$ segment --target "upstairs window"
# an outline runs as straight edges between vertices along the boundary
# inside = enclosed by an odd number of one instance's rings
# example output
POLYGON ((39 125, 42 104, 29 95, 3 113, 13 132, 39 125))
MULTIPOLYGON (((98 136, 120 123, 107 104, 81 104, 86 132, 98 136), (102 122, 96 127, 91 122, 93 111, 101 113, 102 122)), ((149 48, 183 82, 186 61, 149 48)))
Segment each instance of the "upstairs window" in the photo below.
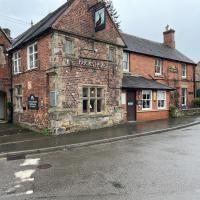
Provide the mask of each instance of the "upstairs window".
POLYGON ((0 45, 0 69, 2 67, 3 68, 5 66, 6 62, 5 51, 4 46, 0 45))
POLYGON ((185 79, 187 78, 187 65, 186 64, 182 64, 182 78, 185 79))
POLYGON ((163 64, 162 59, 157 58, 155 61, 155 75, 157 76, 161 76, 162 74, 163 69, 161 68, 163 68, 162 65, 163 64))
POLYGON ((166 91, 158 91, 157 94, 158 105, 158 109, 165 109, 166 107, 166 91))
POLYGON ((115 49, 113 47, 109 47, 109 51, 108 60, 111 62, 115 62, 115 49))
POLYGON ((28 47, 28 70, 34 69, 37 68, 39 63, 38 58, 38 54, 37 43, 34 43, 34 44, 28 47))
POLYGON ((152 106, 152 91, 150 90, 143 90, 142 93, 142 107, 143 105, 142 109, 145 110, 151 110, 152 106))
POLYGON ((20 73, 21 63, 21 58, 19 50, 18 52, 14 53, 13 56, 13 70, 14 74, 19 74, 20 73))
POLYGON ((124 52, 123 55, 123 72, 127 73, 128 71, 129 73, 129 53, 128 52, 124 52))
POLYGON ((103 88, 95 87, 84 87, 83 90, 82 100, 83 108, 83 113, 89 113, 87 114, 94 113, 101 113, 104 109, 104 93, 103 88))
POLYGON ((74 53, 74 44, 72 40, 67 38, 66 37, 65 49, 65 53, 69 55, 73 55, 74 53))

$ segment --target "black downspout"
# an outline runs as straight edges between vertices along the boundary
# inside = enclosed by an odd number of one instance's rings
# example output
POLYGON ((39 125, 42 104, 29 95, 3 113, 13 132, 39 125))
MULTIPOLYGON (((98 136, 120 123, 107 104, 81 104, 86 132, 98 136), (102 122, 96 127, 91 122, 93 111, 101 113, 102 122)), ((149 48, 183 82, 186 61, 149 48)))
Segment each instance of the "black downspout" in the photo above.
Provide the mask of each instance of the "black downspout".
POLYGON ((13 76, 12 61, 12 54, 10 54, 8 55, 8 59, 10 70, 10 78, 11 76, 10 82, 11 80, 10 87, 11 85, 10 90, 10 99, 12 107, 11 105, 10 110, 9 116, 10 114, 9 119, 9 123, 13 123, 13 76))
POLYGON ((198 66, 194 66, 193 71, 194 69, 193 73, 194 87, 194 98, 196 98, 196 67, 198 66))

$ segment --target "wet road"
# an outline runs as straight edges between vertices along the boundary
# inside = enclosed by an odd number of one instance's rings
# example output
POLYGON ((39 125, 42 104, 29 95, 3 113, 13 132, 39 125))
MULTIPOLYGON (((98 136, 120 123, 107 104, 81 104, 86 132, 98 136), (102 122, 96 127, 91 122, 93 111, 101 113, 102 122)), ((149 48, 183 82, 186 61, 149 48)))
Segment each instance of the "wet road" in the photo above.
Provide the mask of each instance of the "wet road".
POLYGON ((144 137, 132 140, 103 145, 99 145, 72 150, 40 155, 31 156, 23 160, 12 161, 0 160, 0 199, 3 200, 47 199, 52 200, 60 199, 67 200, 189 200, 200 200, 200 125, 185 129, 162 134, 144 137), (47 169, 39 169, 38 165, 42 168, 49 168, 47 169), (51 166, 43 164, 50 164, 51 166))

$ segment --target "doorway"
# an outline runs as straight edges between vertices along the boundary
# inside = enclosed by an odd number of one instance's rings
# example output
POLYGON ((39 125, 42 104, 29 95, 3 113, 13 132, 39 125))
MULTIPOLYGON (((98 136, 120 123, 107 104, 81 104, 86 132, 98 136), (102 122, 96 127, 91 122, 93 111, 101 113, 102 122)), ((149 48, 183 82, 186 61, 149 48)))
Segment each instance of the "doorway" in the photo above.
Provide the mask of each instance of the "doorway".
POLYGON ((5 120, 5 93, 0 91, 0 120, 5 120))
POLYGON ((130 121, 136 121, 136 91, 127 91, 127 120, 130 121))

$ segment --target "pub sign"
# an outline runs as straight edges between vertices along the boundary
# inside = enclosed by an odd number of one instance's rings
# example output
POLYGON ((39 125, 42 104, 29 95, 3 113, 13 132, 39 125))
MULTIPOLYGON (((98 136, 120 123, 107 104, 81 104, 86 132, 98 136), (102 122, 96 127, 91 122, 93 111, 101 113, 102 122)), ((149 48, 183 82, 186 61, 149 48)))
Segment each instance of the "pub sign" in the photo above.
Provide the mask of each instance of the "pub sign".
POLYGON ((101 30, 105 29, 106 25, 106 14, 105 7, 103 7, 95 11, 95 32, 101 31, 101 30))
POLYGON ((39 98, 34 96, 35 95, 30 95, 30 97, 28 97, 28 109, 31 110, 38 110, 39 108, 39 98))

